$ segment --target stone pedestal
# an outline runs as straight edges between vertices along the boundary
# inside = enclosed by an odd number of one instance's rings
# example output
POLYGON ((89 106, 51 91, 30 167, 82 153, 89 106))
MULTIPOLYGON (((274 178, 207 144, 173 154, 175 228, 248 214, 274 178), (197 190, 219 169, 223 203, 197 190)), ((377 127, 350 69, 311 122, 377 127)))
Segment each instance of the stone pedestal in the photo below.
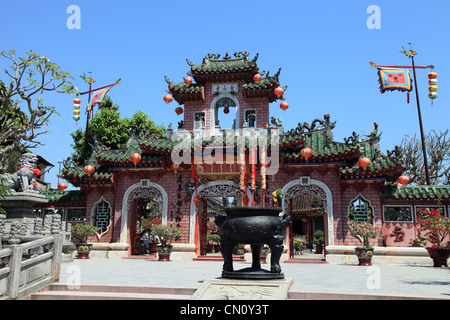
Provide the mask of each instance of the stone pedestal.
POLYGON ((4 197, 4 201, 2 207, 7 213, 7 222, 19 219, 29 220, 33 220, 36 218, 33 214, 33 206, 38 203, 49 203, 45 196, 38 193, 32 192, 14 192, 10 195, 4 197))
POLYGON ((287 300, 289 289, 293 283, 293 279, 275 280, 265 280, 261 281, 253 280, 240 280, 218 279, 206 280, 201 287, 194 293, 192 300, 287 300))

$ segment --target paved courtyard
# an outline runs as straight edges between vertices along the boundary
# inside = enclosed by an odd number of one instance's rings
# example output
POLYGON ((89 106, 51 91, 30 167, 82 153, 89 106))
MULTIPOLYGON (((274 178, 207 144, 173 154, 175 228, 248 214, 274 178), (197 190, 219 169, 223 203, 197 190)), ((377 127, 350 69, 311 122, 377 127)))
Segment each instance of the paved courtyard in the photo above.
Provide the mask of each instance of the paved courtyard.
MULTIPOLYGON (((283 263, 282 268, 286 278, 292 278, 294 282, 290 291, 308 292, 339 293, 396 296, 408 296, 450 299, 450 269, 443 269, 424 266, 388 265, 365 267, 353 265, 307 264, 289 264, 283 263)), ((221 277, 222 262, 204 261, 172 262, 162 262, 150 260, 116 259, 100 259, 80 260, 76 259, 72 262, 62 264, 61 271, 60 283, 74 284, 78 281, 82 284, 115 284, 143 286, 198 287, 206 280, 217 278, 221 277)), ((235 270, 248 267, 250 262, 234 262, 235 270)), ((265 264, 263 269, 269 269, 269 265, 265 264)))

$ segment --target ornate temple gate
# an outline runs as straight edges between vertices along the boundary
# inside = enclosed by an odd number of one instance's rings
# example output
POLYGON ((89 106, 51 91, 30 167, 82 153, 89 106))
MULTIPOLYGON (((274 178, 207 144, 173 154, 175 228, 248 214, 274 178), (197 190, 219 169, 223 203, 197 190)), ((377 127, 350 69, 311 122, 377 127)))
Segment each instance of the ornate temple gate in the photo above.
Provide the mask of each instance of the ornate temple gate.
POLYGON ((322 182, 305 177, 301 177, 300 179, 292 181, 283 187, 282 191, 286 193, 283 198, 283 209, 286 213, 290 214, 294 223, 289 227, 289 254, 292 258, 294 254, 293 242, 294 238, 294 224, 296 220, 304 224, 304 232, 307 240, 312 241, 314 231, 322 227, 324 234, 324 246, 334 242, 332 223, 332 200, 331 193, 328 187, 322 182), (321 219, 322 223, 315 227, 313 219, 321 219))
POLYGON ((206 254, 206 247, 207 243, 206 239, 207 235, 207 208, 206 197, 240 197, 241 193, 240 192, 239 185, 231 181, 222 180, 220 181, 212 181, 198 187, 197 196, 199 200, 197 209, 194 199, 196 195, 192 194, 191 204, 190 227, 190 242, 196 244, 196 255, 202 255, 206 254))

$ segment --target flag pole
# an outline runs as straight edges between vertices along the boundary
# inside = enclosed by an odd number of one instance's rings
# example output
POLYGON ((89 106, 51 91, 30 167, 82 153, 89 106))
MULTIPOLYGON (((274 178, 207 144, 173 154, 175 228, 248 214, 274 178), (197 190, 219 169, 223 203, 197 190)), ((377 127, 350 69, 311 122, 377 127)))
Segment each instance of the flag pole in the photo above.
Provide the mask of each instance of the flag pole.
POLYGON ((423 129, 421 113, 420 106, 419 98, 417 81, 415 69, 416 69, 414 61, 414 55, 411 55, 412 67, 413 72, 415 89, 416 93, 417 108, 418 112, 419 124, 420 129, 422 146, 423 156, 424 165, 425 169, 426 181, 427 185, 431 185, 428 166, 427 157, 426 147, 423 129))
MULTIPOLYGON (((83 155, 82 157, 83 165, 84 165, 86 160, 87 146, 88 142, 87 141, 88 127, 90 116, 90 111, 87 111, 86 121, 86 125, 84 139, 83 155)), ((91 89, 92 83, 89 83, 89 89, 88 104, 90 103, 91 97, 91 89)))

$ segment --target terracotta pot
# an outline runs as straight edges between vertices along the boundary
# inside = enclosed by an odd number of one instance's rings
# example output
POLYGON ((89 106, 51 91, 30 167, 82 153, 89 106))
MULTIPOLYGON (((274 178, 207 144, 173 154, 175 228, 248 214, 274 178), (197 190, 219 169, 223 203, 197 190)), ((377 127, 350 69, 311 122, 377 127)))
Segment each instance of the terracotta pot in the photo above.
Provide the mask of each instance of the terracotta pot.
POLYGON ((149 253, 156 253, 157 251, 157 246, 159 242, 149 242, 148 245, 148 249, 149 253))
POLYGON ((359 265, 364 266, 371 266, 372 264, 371 262, 373 254, 373 248, 360 247, 355 248, 356 257, 357 256, 359 261, 359 265))
POLYGON ((432 248, 426 248, 430 257, 433 261, 433 267, 448 267, 447 261, 450 255, 450 249, 432 248))
POLYGON ((316 249, 315 254, 322 254, 323 252, 323 245, 316 245, 316 249))
POLYGON ((162 246, 164 245, 158 245, 157 247, 158 257, 158 261, 170 261, 170 255, 172 251, 173 246, 172 245, 168 245, 162 246))
POLYGON ((92 244, 80 243, 77 243, 75 244, 78 255, 77 259, 89 259, 89 254, 91 250, 93 245, 92 244))

